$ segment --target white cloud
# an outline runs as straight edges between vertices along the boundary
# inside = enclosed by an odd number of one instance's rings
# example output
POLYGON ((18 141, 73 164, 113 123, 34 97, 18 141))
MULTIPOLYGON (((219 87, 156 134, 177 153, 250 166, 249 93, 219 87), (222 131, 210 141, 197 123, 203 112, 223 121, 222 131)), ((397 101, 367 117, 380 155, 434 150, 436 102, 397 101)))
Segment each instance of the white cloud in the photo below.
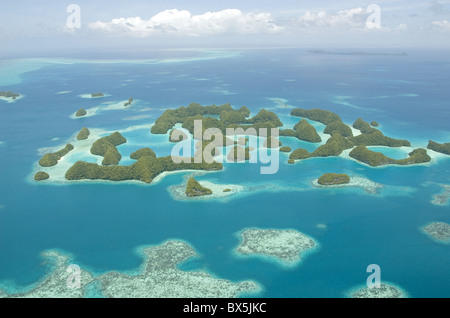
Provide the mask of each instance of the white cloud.
POLYGON ((364 29, 366 26, 366 22, 370 14, 366 9, 360 7, 347 10, 342 10, 335 14, 330 14, 324 11, 320 11, 317 13, 312 13, 308 11, 296 20, 298 26, 302 28, 312 29, 319 28, 357 28, 364 29))
POLYGON ((432 22, 433 27, 439 30, 444 31, 450 31, 450 22, 447 20, 442 20, 440 21, 436 21, 432 22))
POLYGON ((196 36, 222 34, 239 34, 276 33, 283 28, 274 23, 270 13, 244 13, 237 9, 230 9, 214 12, 209 12, 199 15, 192 15, 189 11, 173 9, 161 12, 147 20, 142 19, 141 17, 123 18, 114 19, 109 22, 98 21, 88 25, 88 29, 119 35, 148 36, 163 34, 171 34, 185 36, 196 36))

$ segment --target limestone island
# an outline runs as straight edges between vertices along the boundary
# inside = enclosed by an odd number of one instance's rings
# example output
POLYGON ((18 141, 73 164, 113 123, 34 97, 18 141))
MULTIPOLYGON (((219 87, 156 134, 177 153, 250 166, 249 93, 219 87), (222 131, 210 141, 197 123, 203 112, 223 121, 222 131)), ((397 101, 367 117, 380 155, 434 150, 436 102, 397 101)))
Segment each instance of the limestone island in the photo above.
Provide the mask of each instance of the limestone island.
POLYGON ((184 132, 178 129, 173 129, 170 133, 169 140, 170 142, 177 143, 187 139, 188 137, 184 132))
POLYGON ((81 108, 76 112, 75 116, 78 117, 85 117, 83 116, 87 115, 87 111, 85 109, 81 108))
POLYGON ((282 144, 278 139, 273 136, 269 136, 265 141, 264 140, 263 147, 270 148, 277 148, 281 146, 282 144))
POLYGON ((131 96, 126 103, 125 102, 124 107, 127 107, 131 105, 133 101, 133 99, 131 96))
POLYGON ((93 93, 91 94, 91 98, 97 98, 104 97, 104 94, 100 92, 101 93, 93 93))
POLYGON ((374 167, 392 164, 393 165, 408 165, 424 163, 432 161, 430 157, 425 149, 416 149, 409 154, 409 158, 398 160, 390 158, 381 153, 372 151, 368 149, 364 146, 357 146, 351 151, 349 155, 353 158, 361 162, 369 165, 374 167))
POLYGON ((450 155, 450 143, 446 143, 440 144, 431 140, 430 140, 427 148, 429 149, 443 154, 450 155))
POLYGON ((269 257, 280 261, 285 265, 297 265, 301 260, 301 254, 318 246, 318 244, 311 238, 295 230, 256 229, 247 229, 239 233, 242 238, 241 244, 236 249, 237 253, 245 256, 256 255, 269 257))
POLYGON ((350 177, 346 174, 327 173, 327 174, 322 175, 318 180, 319 185, 326 185, 324 186, 333 185, 349 184, 350 182, 350 177))
POLYGON ((194 197, 210 195, 212 194, 212 190, 207 188, 203 187, 198 181, 191 177, 188 181, 187 183, 186 190, 186 196, 190 197, 194 197))
POLYGON ((291 147, 287 146, 284 146, 280 148, 280 152, 288 153, 292 151, 291 147))
POLYGON ((77 140, 84 140, 88 139, 88 138, 90 134, 90 130, 85 127, 83 127, 80 132, 79 132, 77 136, 77 140))
POLYGON ((54 153, 48 153, 43 156, 39 161, 39 164, 43 167, 51 167, 57 165, 59 160, 68 153, 74 149, 74 145, 68 144, 64 148, 54 153))
POLYGON ((358 289, 352 292, 350 296, 352 298, 408 298, 407 294, 399 288, 395 286, 385 283, 381 283, 379 288, 370 288, 366 287, 358 289))
POLYGON ((245 148, 241 146, 236 146, 232 148, 228 154, 227 158, 229 161, 236 162, 242 162, 247 161, 251 159, 250 150, 250 148, 245 148))
POLYGON ((446 223, 440 222, 436 222, 428 225, 423 228, 423 231, 434 239, 441 242, 450 243, 450 225, 446 223))
POLYGON ((50 177, 48 173, 41 171, 37 173, 36 174, 34 177, 35 181, 41 181, 49 179, 50 177))
POLYGON ((92 154, 104 157, 102 164, 103 166, 118 165, 122 157, 116 147, 123 144, 128 141, 118 132, 116 132, 108 136, 100 139, 94 142, 90 150, 92 154))
POLYGON ((373 127, 379 127, 379 123, 377 121, 373 121, 369 124, 373 127))
POLYGON ((9 98, 13 100, 17 99, 20 95, 17 93, 16 93, 9 91, 3 92, 5 91, 0 91, 0 97, 9 98))

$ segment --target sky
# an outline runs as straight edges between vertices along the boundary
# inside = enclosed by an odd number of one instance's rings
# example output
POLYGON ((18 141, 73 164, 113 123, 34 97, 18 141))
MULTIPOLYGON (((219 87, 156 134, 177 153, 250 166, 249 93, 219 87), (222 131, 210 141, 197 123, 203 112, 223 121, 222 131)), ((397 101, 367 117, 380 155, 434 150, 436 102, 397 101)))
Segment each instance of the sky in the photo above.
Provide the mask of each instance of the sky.
POLYGON ((217 48, 270 47, 347 48, 390 50, 414 47, 427 48, 450 48, 450 0, 345 0, 341 1, 329 0, 304 1, 300 0, 232 0, 228 1, 206 0, 129 0, 125 1, 75 0, 16 0, 2 3, 0 13, 0 57, 24 57, 86 54, 90 52, 118 52, 170 48, 217 48))

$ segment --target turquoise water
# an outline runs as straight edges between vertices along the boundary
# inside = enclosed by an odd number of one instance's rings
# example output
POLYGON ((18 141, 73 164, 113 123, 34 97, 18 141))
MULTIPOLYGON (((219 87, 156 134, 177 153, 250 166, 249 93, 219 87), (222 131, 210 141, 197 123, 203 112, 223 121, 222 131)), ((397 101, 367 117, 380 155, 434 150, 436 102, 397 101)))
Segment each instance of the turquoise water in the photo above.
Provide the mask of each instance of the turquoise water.
MULTIPOLYGON (((310 159, 294 165, 287 165, 287 154, 281 154, 280 171, 274 175, 260 175, 258 164, 226 164, 224 171, 197 178, 225 184, 241 184, 254 189, 226 200, 196 201, 175 201, 167 188, 183 183, 184 174, 169 175, 156 185, 80 183, 68 185, 35 184, 29 180, 41 148, 62 145, 84 126, 114 131, 132 126, 152 124, 164 110, 195 102, 205 105, 231 103, 235 108, 245 105, 254 113, 264 107, 276 112, 288 128, 299 120, 288 116, 292 107, 323 108, 336 112, 349 124, 360 117, 368 121, 377 120, 386 136, 411 140, 416 147, 424 147, 429 139, 450 142, 448 123, 450 118, 448 56, 439 52, 429 53, 411 51, 408 57, 349 56, 310 55, 301 50, 275 50, 271 51, 247 51, 212 60, 188 60, 184 62, 143 64, 121 63, 114 64, 86 63, 46 65, 21 75, 20 81, 0 88, 21 93, 27 97, 10 104, 0 101, 0 171, 0 284, 9 291, 20 290, 39 281, 48 271, 39 255, 43 250, 54 249, 66 251, 74 256, 74 262, 96 274, 113 270, 129 271, 138 267, 142 260, 134 251, 138 246, 159 244, 169 239, 181 239, 192 245, 201 256, 180 266, 183 270, 206 270, 218 277, 233 281, 254 280, 263 285, 262 297, 344 297, 350 288, 364 284, 368 276, 366 269, 369 264, 379 264, 382 271, 381 278, 402 287, 412 297, 450 297, 450 245, 436 243, 419 230, 431 221, 450 222, 449 206, 431 205, 432 196, 442 191, 439 183, 450 184, 449 158, 441 158, 426 166, 371 168, 344 158, 310 159), (238 258, 232 253, 239 243, 238 232, 245 228, 295 229, 314 238, 321 245, 318 250, 307 255, 298 267, 288 268, 256 258, 238 258), (385 185, 378 194, 370 194, 359 188, 315 189, 309 181, 327 172, 343 172, 385 185), (75 120, 69 116, 80 107, 90 108, 124 100, 131 96, 138 102, 127 110, 105 110, 92 117, 75 120), (111 95, 101 99, 82 99, 78 95, 105 91, 111 95), (152 116, 131 121, 122 119, 141 115, 152 116), (280 106, 271 98, 281 98, 287 101, 280 106), (382 67, 387 72, 375 72, 382 67)), ((129 142, 119 148, 124 157, 123 165, 131 163, 126 157, 143 145, 150 147, 160 156, 170 155, 172 147, 167 136, 154 136, 145 129, 123 133, 129 142)), ((314 150, 317 146, 282 136, 283 145, 314 150)), ((402 154, 390 149, 393 158, 402 154)))

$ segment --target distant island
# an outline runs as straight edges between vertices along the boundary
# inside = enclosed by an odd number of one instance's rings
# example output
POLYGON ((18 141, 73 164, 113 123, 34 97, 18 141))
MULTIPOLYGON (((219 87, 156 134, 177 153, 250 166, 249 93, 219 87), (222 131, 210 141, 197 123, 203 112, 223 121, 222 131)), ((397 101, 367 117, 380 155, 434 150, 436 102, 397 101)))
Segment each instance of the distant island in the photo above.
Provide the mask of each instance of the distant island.
POLYGON ((212 190, 204 187, 200 185, 198 181, 191 177, 188 181, 187 183, 186 190, 186 196, 191 197, 196 197, 200 196, 211 195, 212 194, 212 190))
POLYGON ((379 166, 391 164, 400 165, 408 165, 424 163, 431 161, 431 157, 427 153, 426 149, 416 149, 409 154, 409 158, 405 159, 398 160, 390 158, 381 153, 372 151, 368 149, 364 146, 357 146, 351 151, 349 155, 353 158, 359 161, 370 165, 371 166, 379 166))
POLYGON ((94 98, 104 97, 104 94, 100 92, 101 93, 93 93, 92 92, 91 97, 94 98))
POLYGON ((409 55, 405 52, 395 53, 387 53, 367 52, 362 52, 358 51, 352 52, 340 52, 336 51, 318 50, 308 50, 308 53, 314 54, 335 55, 346 55, 367 56, 407 56, 409 55))
POLYGON ((125 102, 124 107, 128 107, 133 102, 133 98, 131 96, 126 103, 125 102))
POLYGON ((17 93, 16 93, 9 91, 3 92, 5 91, 0 91, 0 97, 11 98, 13 100, 17 99, 20 95, 17 93))
POLYGON ((48 173, 41 171, 37 173, 36 172, 35 178, 34 176, 35 181, 41 181, 49 179, 50 177, 48 173))
POLYGON ((90 134, 90 130, 85 127, 83 127, 80 132, 79 132, 77 136, 77 140, 84 140, 88 139, 88 138, 90 134))
POLYGON ((323 175, 318 179, 318 183, 321 185, 337 185, 346 184, 350 183, 350 177, 346 174, 327 173, 323 175))

